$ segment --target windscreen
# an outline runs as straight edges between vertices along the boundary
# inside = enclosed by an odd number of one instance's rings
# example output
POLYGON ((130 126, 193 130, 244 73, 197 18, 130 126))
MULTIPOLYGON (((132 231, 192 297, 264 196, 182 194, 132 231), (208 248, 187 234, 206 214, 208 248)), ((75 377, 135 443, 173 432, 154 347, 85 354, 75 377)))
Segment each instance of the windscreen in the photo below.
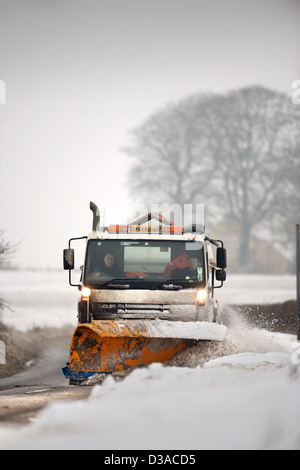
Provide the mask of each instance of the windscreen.
POLYGON ((156 240, 147 241, 137 240, 88 240, 84 278, 84 285, 108 284, 110 280, 116 280, 135 288, 145 288, 145 284, 156 284, 160 282, 171 281, 180 285, 195 283, 204 283, 204 266, 203 243, 198 241, 188 242, 184 241, 156 240))

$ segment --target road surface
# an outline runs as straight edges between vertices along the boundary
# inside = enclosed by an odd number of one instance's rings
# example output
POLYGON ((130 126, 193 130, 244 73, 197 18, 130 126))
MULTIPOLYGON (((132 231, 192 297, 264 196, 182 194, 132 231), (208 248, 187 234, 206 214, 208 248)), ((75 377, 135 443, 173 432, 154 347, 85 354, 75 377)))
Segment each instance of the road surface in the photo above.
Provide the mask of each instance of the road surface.
POLYGON ((70 337, 59 336, 56 338, 52 338, 48 341, 41 357, 24 371, 16 375, 9 377, 0 379, 0 422, 27 423, 46 405, 55 400, 74 400, 87 398, 91 390, 91 386, 69 386, 68 381, 64 377, 61 369, 67 362, 69 351, 69 345, 70 337))

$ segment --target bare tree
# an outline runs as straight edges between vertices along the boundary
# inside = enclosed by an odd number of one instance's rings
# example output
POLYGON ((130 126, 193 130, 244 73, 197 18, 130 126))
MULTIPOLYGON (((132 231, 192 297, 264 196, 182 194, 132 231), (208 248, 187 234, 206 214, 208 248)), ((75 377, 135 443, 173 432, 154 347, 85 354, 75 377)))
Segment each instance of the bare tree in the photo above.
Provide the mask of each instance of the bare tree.
POLYGON ((14 253, 16 249, 16 245, 14 245, 7 240, 6 239, 4 230, 0 230, 0 269, 2 269, 6 266, 9 259, 9 256, 13 254, 14 253))
POLYGON ((207 176, 215 171, 215 163, 205 152, 205 140, 199 140, 199 130, 204 123, 201 123, 199 118, 203 113, 211 97, 199 95, 190 97, 177 105, 169 105, 152 116, 139 127, 133 131, 134 143, 131 147, 125 149, 125 152, 135 158, 130 177, 130 186, 134 195, 139 197, 143 202, 151 200, 153 202, 179 203, 180 204, 197 202, 202 193, 201 189, 206 183, 207 176), (200 170, 205 167, 205 174, 200 170), (197 119, 197 126, 194 124, 197 119))
POLYGON ((250 234, 253 229, 268 225, 284 211, 283 206, 291 200, 295 186, 296 151, 299 132, 299 113, 295 113, 290 98, 278 92, 256 86, 234 91, 224 95, 195 95, 175 105, 170 105, 149 118, 145 123, 133 132, 136 144, 126 151, 136 158, 131 175, 131 183, 134 194, 154 202, 205 203, 211 215, 224 216, 229 214, 239 222, 241 234, 240 255, 240 264, 244 266, 248 264, 250 234))
MULTIPOLYGON (((4 231, 0 229, 0 269, 1 269, 6 266, 5 265, 7 261, 7 257, 15 251, 15 247, 12 246, 4 237, 4 231)), ((8 308, 8 307, 4 300, 0 296, 0 313, 4 308, 8 308)))
POLYGON ((247 265, 248 261, 250 235, 253 228, 265 225, 282 210, 283 194, 287 184, 290 180, 290 174, 287 170, 287 163, 292 173, 297 161, 291 157, 295 146, 297 131, 299 131, 299 120, 293 116, 292 104, 287 96, 261 87, 252 87, 232 92, 225 96, 217 97, 211 104, 211 114, 213 118, 208 125, 219 136, 214 145, 212 140, 214 158, 219 161, 218 185, 222 190, 226 205, 231 215, 239 222, 241 231, 240 256, 240 264, 247 265))
POLYGON ((278 209, 277 217, 270 219, 270 225, 272 226, 275 236, 279 243, 283 243, 286 248, 287 252, 291 254, 291 272, 295 272, 296 260, 296 236, 295 226, 300 223, 300 134, 300 108, 294 105, 293 121, 299 124, 297 126, 291 125, 289 131, 289 146, 286 148, 282 178, 284 183, 281 194, 281 200, 278 209))

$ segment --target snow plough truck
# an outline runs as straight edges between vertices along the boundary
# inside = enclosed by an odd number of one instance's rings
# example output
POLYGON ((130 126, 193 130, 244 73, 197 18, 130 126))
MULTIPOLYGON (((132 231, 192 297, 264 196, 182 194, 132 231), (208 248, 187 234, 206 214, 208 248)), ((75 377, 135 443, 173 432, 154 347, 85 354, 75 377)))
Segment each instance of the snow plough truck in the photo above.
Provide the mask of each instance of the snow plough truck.
POLYGON ((164 363, 171 360, 176 354, 201 341, 222 341, 228 329, 223 325, 218 303, 214 298, 215 289, 221 287, 226 278, 226 251, 221 240, 215 240, 206 236, 202 224, 193 224, 188 227, 179 226, 159 213, 150 212, 129 224, 100 227, 100 210, 92 201, 89 206, 93 213, 92 231, 88 236, 71 238, 63 254, 64 269, 69 270, 69 284, 78 287, 80 294, 78 302, 78 324, 72 337, 69 360, 62 371, 71 385, 80 384, 96 374, 125 373, 137 367, 147 366, 154 362, 164 363), (79 283, 73 283, 72 272, 75 266, 73 240, 85 239, 85 257, 79 283))

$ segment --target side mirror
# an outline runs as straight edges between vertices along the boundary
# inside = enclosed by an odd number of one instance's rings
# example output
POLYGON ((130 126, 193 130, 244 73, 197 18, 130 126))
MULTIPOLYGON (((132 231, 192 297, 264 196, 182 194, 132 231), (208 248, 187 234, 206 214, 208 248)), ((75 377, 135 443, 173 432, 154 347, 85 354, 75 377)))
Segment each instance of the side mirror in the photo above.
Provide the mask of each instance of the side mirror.
POLYGON ((219 281, 224 282, 226 279, 226 271, 222 269, 223 270, 216 270, 216 280, 219 281))
POLYGON ((64 249, 63 254, 63 266, 65 270, 73 270, 74 268, 74 249, 64 249))
POLYGON ((218 247, 217 250, 217 267, 222 269, 222 270, 226 268, 227 266, 227 253, 225 248, 218 247))

